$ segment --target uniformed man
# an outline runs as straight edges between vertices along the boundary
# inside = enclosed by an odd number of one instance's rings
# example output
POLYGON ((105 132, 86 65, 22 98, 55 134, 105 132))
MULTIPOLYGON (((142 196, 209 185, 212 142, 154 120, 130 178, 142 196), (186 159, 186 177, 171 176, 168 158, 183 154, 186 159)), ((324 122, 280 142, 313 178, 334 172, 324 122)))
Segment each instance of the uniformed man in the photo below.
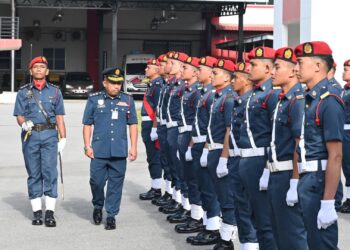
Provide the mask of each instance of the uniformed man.
POLYGON ((107 213, 105 229, 112 230, 116 228, 115 217, 119 211, 126 168, 126 158, 128 157, 130 161, 135 161, 137 154, 137 119, 134 102, 131 96, 121 92, 122 85, 124 81, 123 71, 118 68, 110 68, 103 71, 104 78, 103 82, 104 90, 90 95, 85 108, 83 120, 83 134, 85 155, 91 159, 90 170, 90 184, 92 193, 93 215, 93 220, 96 225, 100 224, 102 220, 102 209, 104 206, 107 213), (127 125, 129 125, 130 142, 131 146, 128 152, 127 129, 127 125), (106 196, 105 198, 104 188, 107 180, 107 184, 106 196))
POLYGON ((346 199, 341 207, 340 212, 345 213, 350 213, 350 153, 349 155, 350 149, 350 60, 346 60, 344 63, 343 80, 347 83, 344 85, 344 89, 341 95, 345 105, 345 122, 344 129, 343 152, 343 156, 342 167, 345 178, 346 194, 346 199))
POLYGON ((215 249, 233 249, 233 244, 231 240, 236 222, 234 212, 234 207, 232 195, 229 197, 224 194, 231 188, 230 178, 223 178, 228 172, 227 163, 221 156, 223 149, 224 140, 229 136, 231 124, 231 117, 233 105, 233 99, 236 94, 232 91, 231 81, 235 68, 235 64, 229 60, 220 59, 214 66, 213 71, 213 86, 215 90, 214 98, 210 108, 207 139, 205 146, 209 152, 208 154, 203 153, 201 157, 201 165, 208 168, 209 175, 214 184, 215 190, 217 194, 221 209, 221 213, 223 218, 219 233, 218 231, 208 231, 206 237, 192 240, 191 244, 196 245, 205 245, 216 244, 215 249))
POLYGON ((268 188, 268 198, 270 203, 272 219, 272 226, 278 249, 292 250, 295 249, 308 249, 306 238, 306 233, 298 201, 297 186, 299 179, 297 164, 297 157, 296 146, 299 142, 302 124, 303 109, 305 104, 304 99, 304 90, 297 78, 295 68, 297 61, 293 49, 289 47, 286 47, 276 50, 274 66, 272 72, 272 84, 277 87, 281 87, 282 91, 279 96, 279 100, 274 111, 272 122, 272 136, 269 153, 268 166, 270 173, 268 188))
POLYGON ((337 215, 335 208, 335 195, 339 182, 341 168, 342 154, 342 147, 344 124, 344 110, 342 101, 340 97, 330 91, 329 82, 327 78, 327 74, 333 63, 332 51, 326 42, 307 42, 299 45, 295 48, 295 52, 298 62, 296 68, 299 81, 305 83, 308 89, 305 98, 305 108, 303 118, 303 123, 298 150, 299 157, 299 161, 298 165, 300 178, 298 185, 298 195, 307 234, 307 238, 309 249, 313 250, 320 249, 337 249, 338 238, 337 215))
POLYGON ((42 206, 41 197, 45 194, 45 203, 46 207, 45 218, 45 225, 49 227, 56 227, 56 222, 54 216, 55 207, 57 195, 57 152, 62 153, 66 143, 66 130, 64 120, 65 113, 62 94, 58 87, 47 82, 45 78, 49 73, 47 58, 40 56, 35 58, 30 62, 29 67, 30 74, 33 78, 32 82, 21 87, 17 95, 14 111, 18 123, 22 129, 21 140, 26 169, 28 174, 27 182, 29 198, 31 202, 33 213, 32 225, 42 225, 42 206))
POLYGON ((258 47, 249 52, 248 56, 251 64, 251 70, 248 78, 254 83, 253 92, 249 97, 247 101, 244 122, 241 127, 239 139, 236 144, 240 150, 239 172, 244 188, 247 192, 248 197, 254 214, 253 221, 256 227, 258 240, 260 249, 276 249, 276 245, 272 230, 270 211, 266 190, 269 172, 266 167, 268 147, 270 146, 271 138, 271 118, 277 102, 278 91, 272 90, 271 73, 275 52, 272 48, 264 47, 258 47))
POLYGON ((194 240, 204 239, 212 234, 210 232, 219 230, 220 226, 220 208, 215 190, 214 184, 209 175, 208 168, 206 167, 201 167, 200 160, 203 150, 207 155, 208 149, 204 149, 207 135, 207 130, 209 119, 209 112, 215 91, 212 85, 213 77, 212 70, 218 59, 208 56, 200 58, 198 74, 198 80, 202 83, 202 87, 200 91, 200 98, 197 105, 194 123, 192 127, 191 140, 185 156, 187 161, 192 161, 192 166, 194 173, 195 171, 201 197, 202 207, 204 211, 202 222, 194 219, 190 219, 182 226, 178 226, 177 231, 185 233, 200 232, 195 236, 190 236, 185 240, 190 243, 194 240))
POLYGON ((159 73, 159 66, 160 64, 158 60, 154 58, 155 59, 151 59, 147 62, 147 66, 145 70, 145 74, 148 80, 149 80, 147 84, 148 86, 143 99, 143 103, 141 111, 142 121, 142 138, 146 148, 146 151, 148 166, 151 178, 151 188, 148 192, 140 194, 139 197, 142 200, 151 200, 155 198, 161 197, 162 175, 162 170, 160 162, 160 151, 159 153, 160 146, 157 133, 157 129, 158 123, 156 117, 156 109, 158 104, 160 92, 161 88, 163 84, 163 80, 159 73))
MULTIPOLYGON (((236 220, 240 245, 240 249, 245 250, 254 250, 258 249, 258 246, 256 232, 252 222, 252 210, 245 190, 238 172, 240 156, 240 150, 235 142, 239 140, 240 132, 240 128, 244 122, 246 103, 252 92, 253 83, 249 80, 250 66, 249 62, 238 62, 235 71, 231 84, 233 89, 238 95, 234 100, 231 123, 231 128, 229 140, 224 142, 224 151, 228 149, 228 156, 227 167, 229 171, 229 178, 232 178, 232 182, 231 187, 227 189, 226 195, 229 197, 233 194, 236 220)), ((227 156, 227 151, 225 153, 227 156)))
POLYGON ((327 74, 327 77, 331 86, 333 86, 337 93, 338 94, 340 94, 341 93, 343 89, 341 85, 335 78, 336 69, 337 65, 336 62, 334 62, 331 68, 327 74))

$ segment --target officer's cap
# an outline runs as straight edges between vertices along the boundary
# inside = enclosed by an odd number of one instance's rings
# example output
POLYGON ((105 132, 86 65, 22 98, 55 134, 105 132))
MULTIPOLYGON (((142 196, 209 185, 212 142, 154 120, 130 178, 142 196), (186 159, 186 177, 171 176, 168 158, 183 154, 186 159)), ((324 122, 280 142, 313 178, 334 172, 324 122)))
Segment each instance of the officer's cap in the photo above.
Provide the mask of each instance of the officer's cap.
POLYGON ((163 54, 161 55, 157 58, 159 62, 167 62, 168 57, 167 56, 166 54, 163 54))
POLYGON ((114 83, 120 82, 124 82, 124 71, 119 68, 106 68, 102 73, 102 74, 105 78, 106 79, 111 82, 114 83))
POLYGON ((246 73, 244 74, 249 74, 250 72, 250 63, 246 62, 238 62, 236 65, 235 71, 237 72, 246 73))
POLYGON ((199 64, 202 65, 210 67, 212 67, 217 63, 218 59, 215 58, 210 56, 204 56, 206 57, 201 57, 199 61, 199 64))
POLYGON ((215 63, 213 67, 215 68, 219 68, 227 71, 233 73, 235 71, 235 67, 236 67, 234 63, 230 60, 220 59, 216 62, 218 63, 215 63))
POLYGON ((273 60, 275 56, 275 50, 269 47, 264 47, 260 46, 253 49, 249 52, 248 57, 249 60, 256 59, 271 59, 273 60))
POLYGON ((30 63, 29 65, 29 69, 30 69, 35 65, 33 64, 39 63, 43 63, 47 65, 48 65, 48 63, 47 59, 43 56, 39 56, 34 58, 33 58, 30 63))
POLYGON ((152 65, 159 66, 160 64, 158 60, 159 59, 152 58, 147 61, 147 65, 152 65))
POLYGON ((278 59, 284 60, 294 64, 298 63, 297 62, 297 61, 293 48, 289 47, 285 47, 278 49, 275 53, 275 60, 278 59))
POLYGON ((177 52, 173 55, 172 59, 177 60, 181 62, 186 62, 186 60, 189 56, 185 53, 181 52, 177 52))
POLYGON ((197 69, 199 66, 199 58, 195 57, 188 56, 184 63, 189 64, 192 66, 196 67, 197 69))
POLYGON ((300 44, 297 46, 296 47, 294 51, 295 51, 296 57, 303 57, 322 56, 332 56, 332 51, 328 44, 322 41, 315 41, 311 42, 308 42, 300 44))

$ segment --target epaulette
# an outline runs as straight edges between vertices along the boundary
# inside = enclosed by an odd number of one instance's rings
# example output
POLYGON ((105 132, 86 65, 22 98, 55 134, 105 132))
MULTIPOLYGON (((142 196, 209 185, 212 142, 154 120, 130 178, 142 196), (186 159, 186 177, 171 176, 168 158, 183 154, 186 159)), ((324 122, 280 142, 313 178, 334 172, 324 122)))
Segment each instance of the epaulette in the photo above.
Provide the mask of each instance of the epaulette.
POLYGON ((326 97, 330 95, 330 92, 328 91, 326 92, 320 96, 320 100, 321 98, 322 100, 326 98, 326 97))
POLYGON ((214 89, 212 89, 211 92, 214 93, 217 91, 214 89))
POLYGON ((272 90, 273 89, 276 90, 280 90, 282 88, 279 86, 273 86, 272 90))
POLYGON ((60 87, 56 85, 51 83, 46 83, 49 85, 56 88, 58 88, 60 87))
POLYGON ((233 94, 230 93, 226 95, 226 98, 233 98, 233 94))
POLYGON ((296 95, 296 97, 294 97, 298 100, 306 98, 304 96, 304 95, 296 95))
POLYGON ((203 88, 202 84, 201 86, 200 84, 197 89, 200 90, 204 89, 203 88))
POLYGON ((158 81, 156 81, 155 84, 158 85, 161 83, 158 81))
POLYGON ((31 84, 29 83, 26 84, 20 87, 20 89, 28 88, 27 87, 31 84))
POLYGON ((103 92, 101 91, 97 92, 96 92, 89 94, 89 97, 97 96, 103 94, 103 92))

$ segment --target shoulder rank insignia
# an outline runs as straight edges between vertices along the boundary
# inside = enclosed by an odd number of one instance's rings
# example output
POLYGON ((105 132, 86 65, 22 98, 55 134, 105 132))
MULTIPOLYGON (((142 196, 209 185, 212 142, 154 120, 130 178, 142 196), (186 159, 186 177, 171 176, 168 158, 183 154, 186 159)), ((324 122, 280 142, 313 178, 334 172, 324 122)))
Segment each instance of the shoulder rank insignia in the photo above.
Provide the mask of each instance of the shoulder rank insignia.
POLYGON ((279 86, 273 86, 273 89, 276 90, 280 90, 282 88, 279 86))
POLYGON ((304 99, 304 95, 297 95, 296 98, 297 100, 304 99))
POLYGON ((331 94, 330 93, 328 90, 327 92, 326 92, 320 96, 320 99, 324 99, 331 94))

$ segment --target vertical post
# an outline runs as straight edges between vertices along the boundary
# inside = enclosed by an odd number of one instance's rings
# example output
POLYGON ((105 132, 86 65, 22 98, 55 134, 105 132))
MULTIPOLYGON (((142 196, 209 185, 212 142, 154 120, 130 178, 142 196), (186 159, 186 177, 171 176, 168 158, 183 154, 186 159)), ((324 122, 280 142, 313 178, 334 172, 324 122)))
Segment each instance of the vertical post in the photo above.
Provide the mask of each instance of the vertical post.
POLYGON ((243 16, 245 12, 245 3, 239 3, 238 6, 239 19, 238 36, 238 54, 237 61, 243 61, 243 52, 244 48, 243 43, 244 36, 243 25, 243 16))
POLYGON ((114 6, 112 10, 112 56, 111 61, 112 65, 110 66, 115 67, 117 64, 117 15, 118 7, 116 6, 114 6))
POLYGON ((212 38, 212 30, 211 19, 211 15, 207 14, 205 19, 206 23, 206 32, 207 30, 206 35, 206 55, 211 55, 212 38))
MULTIPOLYGON (((15 88, 15 54, 15 50, 11 50, 11 92, 14 92, 15 88)), ((13 39, 17 38, 15 36, 16 31, 15 16, 15 1, 13 0, 11 2, 11 38, 13 39)))

